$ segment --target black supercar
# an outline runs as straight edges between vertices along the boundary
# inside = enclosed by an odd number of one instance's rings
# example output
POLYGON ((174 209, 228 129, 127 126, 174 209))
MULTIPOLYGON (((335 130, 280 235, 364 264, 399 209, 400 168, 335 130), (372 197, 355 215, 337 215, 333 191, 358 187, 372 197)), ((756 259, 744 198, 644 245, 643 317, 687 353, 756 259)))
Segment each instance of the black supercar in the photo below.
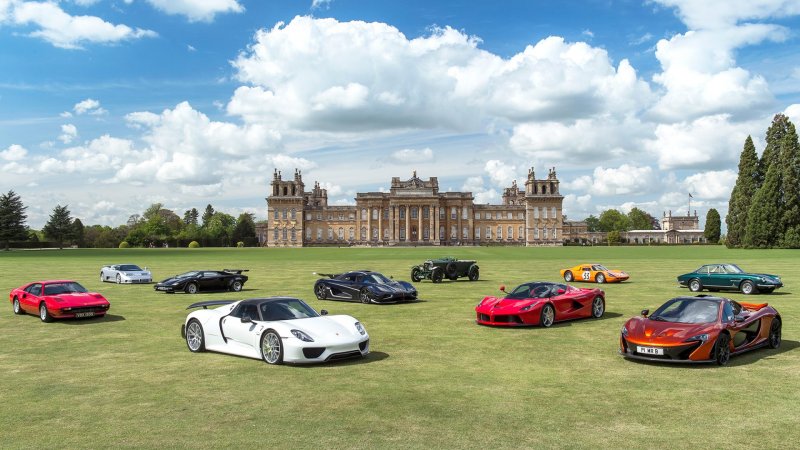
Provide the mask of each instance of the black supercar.
POLYGON ((336 274, 317 274, 326 278, 315 281, 314 292, 319 300, 334 300, 357 301, 364 303, 387 303, 410 302, 417 300, 417 291, 410 283, 403 281, 396 281, 377 272, 362 270, 336 274))
POLYGON ((245 269, 224 269, 220 271, 209 270, 188 272, 169 278, 158 283, 153 287, 157 291, 162 291, 167 293, 184 292, 190 294, 194 294, 200 291, 229 290, 236 292, 241 291, 244 284, 249 278, 242 273, 248 271, 245 269))

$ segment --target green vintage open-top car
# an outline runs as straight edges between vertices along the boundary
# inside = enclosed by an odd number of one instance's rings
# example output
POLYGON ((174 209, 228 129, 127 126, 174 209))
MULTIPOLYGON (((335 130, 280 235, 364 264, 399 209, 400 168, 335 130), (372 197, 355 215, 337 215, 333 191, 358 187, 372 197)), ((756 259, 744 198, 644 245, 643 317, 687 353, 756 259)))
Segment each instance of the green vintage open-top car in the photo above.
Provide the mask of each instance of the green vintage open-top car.
POLYGON ((427 278, 435 283, 439 283, 445 277, 451 280, 455 280, 461 277, 468 277, 471 282, 479 279, 479 268, 475 260, 460 260, 450 257, 435 259, 425 261, 422 265, 414 266, 411 271, 411 277, 412 281, 417 282, 427 278))
POLYGON ((747 273, 735 264, 706 264, 694 271, 677 277, 679 284, 683 287, 687 287, 694 292, 698 292, 704 289, 714 292, 721 290, 738 290, 747 295, 758 293, 770 293, 784 285, 779 277, 771 274, 747 273))

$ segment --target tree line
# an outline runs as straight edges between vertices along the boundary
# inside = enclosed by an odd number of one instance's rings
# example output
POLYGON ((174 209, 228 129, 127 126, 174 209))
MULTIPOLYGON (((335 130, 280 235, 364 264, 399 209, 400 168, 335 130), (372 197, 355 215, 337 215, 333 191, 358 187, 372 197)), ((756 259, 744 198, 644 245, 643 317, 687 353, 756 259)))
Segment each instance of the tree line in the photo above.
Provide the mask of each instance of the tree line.
POLYGON ((82 247, 105 248, 133 246, 141 247, 164 246, 184 246, 193 240, 205 246, 258 246, 255 228, 255 216, 251 213, 242 213, 237 218, 220 211, 216 211, 209 203, 201 215, 196 208, 185 211, 182 218, 159 203, 152 204, 141 214, 130 215, 126 224, 115 227, 99 225, 84 226, 80 219, 72 217, 67 205, 56 205, 42 230, 33 230, 26 226, 27 208, 18 195, 12 190, 0 196, 0 242, 7 250, 12 242, 32 242, 51 241, 60 247, 71 245, 82 247))
MULTIPOLYGON (((587 224, 587 232, 605 232, 609 233, 609 240, 613 242, 619 242, 620 238, 620 233, 633 230, 660 230, 660 221, 650 214, 634 206, 627 215, 615 209, 609 209, 600 213, 599 217, 591 215, 583 221, 587 224)), ((719 213, 716 209, 712 208, 707 212, 704 231, 704 236, 709 243, 718 243, 721 238, 721 218, 719 213)))
POLYGON ((727 229, 726 246, 734 248, 800 248, 800 147, 794 124, 784 114, 777 114, 767 131, 765 148, 760 158, 758 157, 751 136, 746 138, 739 162, 737 180, 730 197, 728 214, 726 218, 727 229))

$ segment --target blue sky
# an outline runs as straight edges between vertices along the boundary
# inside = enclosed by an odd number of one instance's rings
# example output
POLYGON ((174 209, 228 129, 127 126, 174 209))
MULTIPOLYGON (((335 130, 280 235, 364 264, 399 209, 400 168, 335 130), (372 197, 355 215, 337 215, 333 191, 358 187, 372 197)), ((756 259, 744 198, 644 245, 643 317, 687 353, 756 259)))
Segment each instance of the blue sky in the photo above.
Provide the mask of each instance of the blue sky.
POLYGON ((760 152, 771 117, 780 111, 800 121, 800 4, 789 0, 515 1, 493 2, 455 1, 376 1, 118 0, 0 1, 0 191, 16 190, 29 208, 29 225, 40 228, 55 204, 66 204, 85 224, 119 224, 156 201, 178 212, 208 204, 234 215, 247 210, 265 219, 268 184, 275 166, 288 174, 300 167, 308 185, 318 180, 329 189, 332 203, 351 203, 357 191, 387 189, 391 176, 438 176, 444 189, 473 191, 477 202, 497 202, 503 187, 523 178, 532 165, 542 177, 550 166, 558 169, 567 216, 578 219, 611 207, 627 211, 635 205, 659 217, 664 210, 685 211, 689 191, 701 216, 712 206, 724 215, 744 137, 752 135, 760 152))

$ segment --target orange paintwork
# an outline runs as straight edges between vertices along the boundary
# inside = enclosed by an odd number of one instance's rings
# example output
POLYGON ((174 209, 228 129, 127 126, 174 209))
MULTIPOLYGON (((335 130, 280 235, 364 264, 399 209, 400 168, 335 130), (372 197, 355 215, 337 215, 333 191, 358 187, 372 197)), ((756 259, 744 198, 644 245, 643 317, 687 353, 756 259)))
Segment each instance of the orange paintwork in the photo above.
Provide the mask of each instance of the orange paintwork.
POLYGON ((576 282, 580 281, 604 283, 609 282, 621 282, 628 279, 629 275, 621 270, 613 269, 609 269, 598 263, 584 263, 565 269, 560 270, 561 276, 568 282, 576 282), (599 280, 597 276, 602 274, 599 280))

